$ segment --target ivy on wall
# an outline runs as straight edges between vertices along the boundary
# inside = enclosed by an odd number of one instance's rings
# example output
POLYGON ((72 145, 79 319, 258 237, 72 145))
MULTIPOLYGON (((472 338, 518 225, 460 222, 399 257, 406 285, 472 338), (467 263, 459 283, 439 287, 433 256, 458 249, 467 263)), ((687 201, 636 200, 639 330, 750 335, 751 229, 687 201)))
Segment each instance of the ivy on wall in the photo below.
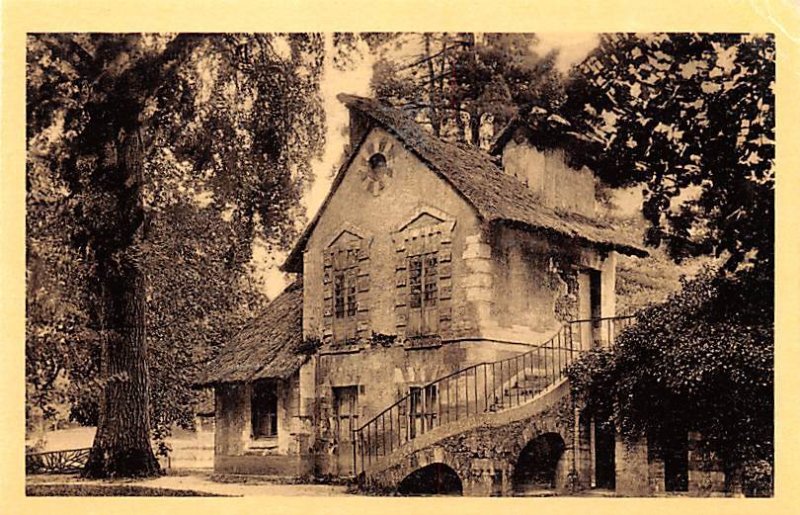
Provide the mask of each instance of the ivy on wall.
POLYGON ((664 302, 644 309, 638 313, 637 322, 620 335, 613 350, 598 349, 587 352, 568 370, 573 394, 583 403, 588 413, 611 413, 624 438, 630 441, 647 434, 658 434, 677 426, 700 432, 711 450, 721 458, 729 477, 744 482, 745 492, 769 492, 773 457, 773 324, 772 311, 773 285, 771 275, 758 267, 736 275, 727 275, 707 266, 693 280, 683 280, 682 290, 672 295, 664 302))

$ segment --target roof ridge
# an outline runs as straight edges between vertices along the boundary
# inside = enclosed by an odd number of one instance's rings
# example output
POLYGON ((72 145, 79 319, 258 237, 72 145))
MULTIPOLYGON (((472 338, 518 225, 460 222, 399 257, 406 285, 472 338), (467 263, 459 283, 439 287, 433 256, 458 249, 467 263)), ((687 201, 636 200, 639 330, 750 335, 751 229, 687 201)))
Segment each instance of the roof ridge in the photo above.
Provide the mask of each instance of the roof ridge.
MULTIPOLYGON (((614 228, 593 218, 579 217, 572 213, 566 215, 542 204, 536 193, 517 179, 505 173, 492 156, 479 150, 467 148, 443 140, 428 132, 402 111, 380 100, 341 92, 337 98, 350 109, 357 111, 398 138, 404 146, 422 161, 474 209, 481 219, 489 222, 503 220, 521 223, 530 229, 557 233, 601 248, 617 250, 629 254, 644 256, 648 254, 638 243, 625 241, 626 236, 617 233, 614 228)), ((285 271, 302 272, 302 251, 328 200, 334 192, 359 144, 351 149, 351 153, 343 164, 322 207, 296 244, 283 266, 285 271)))

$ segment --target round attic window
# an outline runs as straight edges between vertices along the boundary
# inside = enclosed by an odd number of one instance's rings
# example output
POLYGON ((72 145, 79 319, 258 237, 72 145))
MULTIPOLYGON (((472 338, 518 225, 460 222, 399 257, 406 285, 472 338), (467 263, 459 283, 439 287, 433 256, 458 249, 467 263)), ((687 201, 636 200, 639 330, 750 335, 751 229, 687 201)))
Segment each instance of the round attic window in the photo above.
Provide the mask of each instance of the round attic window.
POLYGON ((366 161, 366 165, 362 172, 362 180, 366 181, 367 190, 377 197, 386 186, 386 179, 392 176, 392 172, 388 165, 386 155, 381 152, 374 152, 366 161))
POLYGON ((387 167, 387 162, 386 157, 381 153, 374 153, 369 159, 369 164, 371 171, 378 173, 387 167))

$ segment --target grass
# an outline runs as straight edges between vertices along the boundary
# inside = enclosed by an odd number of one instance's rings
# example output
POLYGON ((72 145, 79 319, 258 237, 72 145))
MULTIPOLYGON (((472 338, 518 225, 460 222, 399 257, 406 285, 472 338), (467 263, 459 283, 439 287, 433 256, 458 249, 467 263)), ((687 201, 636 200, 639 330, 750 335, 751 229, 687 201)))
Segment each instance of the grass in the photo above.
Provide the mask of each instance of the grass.
POLYGON ((147 487, 131 485, 104 485, 93 484, 89 485, 73 484, 35 484, 26 486, 26 496, 121 496, 125 497, 140 496, 194 497, 218 497, 219 495, 198 491, 147 487))

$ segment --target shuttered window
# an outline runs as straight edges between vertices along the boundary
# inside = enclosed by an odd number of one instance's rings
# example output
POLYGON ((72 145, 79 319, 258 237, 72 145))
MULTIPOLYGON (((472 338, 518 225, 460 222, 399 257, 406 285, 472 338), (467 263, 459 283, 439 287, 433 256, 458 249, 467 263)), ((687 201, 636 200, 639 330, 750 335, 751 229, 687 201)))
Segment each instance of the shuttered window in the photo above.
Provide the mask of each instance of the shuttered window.
POLYGON ((437 307, 439 293, 438 288, 438 252, 429 252, 423 254, 408 256, 409 291, 409 315, 408 336, 432 335, 438 333, 438 322, 439 318, 437 307))
MULTIPOLYGON (((357 336, 358 326, 357 316, 359 309, 359 280, 366 279, 362 274, 359 264, 363 262, 359 259, 360 243, 350 243, 334 247, 330 250, 331 256, 331 295, 329 309, 332 314, 332 332, 335 340, 341 342, 351 340, 357 336)), ((366 288, 362 284, 362 292, 366 288)))
POLYGON ((357 308, 356 296, 357 278, 357 267, 353 267, 345 270, 337 270, 334 274, 334 314, 336 319, 355 317, 357 308))

